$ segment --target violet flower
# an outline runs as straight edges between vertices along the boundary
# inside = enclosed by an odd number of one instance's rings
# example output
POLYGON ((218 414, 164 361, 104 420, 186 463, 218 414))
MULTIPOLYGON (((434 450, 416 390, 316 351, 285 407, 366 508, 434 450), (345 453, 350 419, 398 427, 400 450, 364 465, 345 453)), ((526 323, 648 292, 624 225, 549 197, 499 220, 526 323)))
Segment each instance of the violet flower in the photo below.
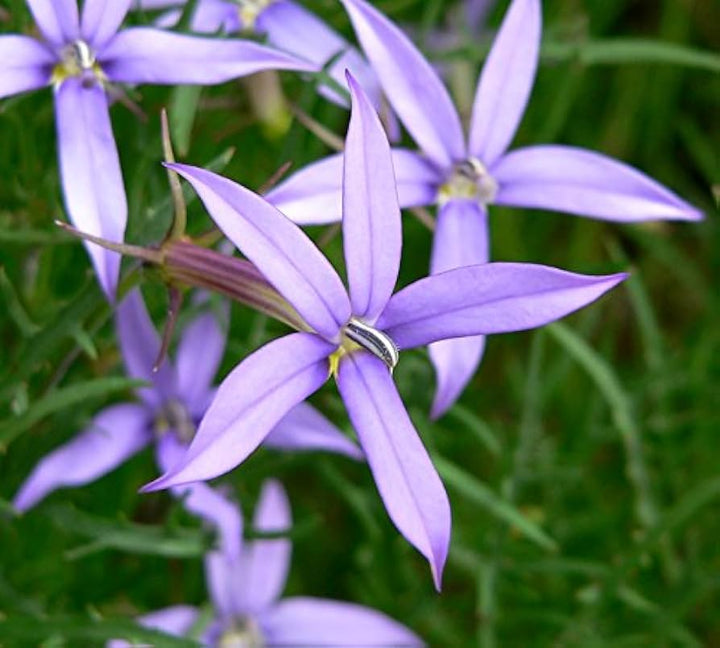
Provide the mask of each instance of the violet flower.
MULTIPOLYGON (((344 70, 349 69, 361 82, 377 110, 382 108, 382 93, 375 74, 369 64, 356 49, 326 23, 298 3, 291 0, 198 0, 190 20, 192 30, 201 33, 254 33, 267 39, 268 44, 314 64, 320 69, 330 63, 327 73, 341 89, 345 87, 344 70)), ((137 0, 138 9, 151 9, 174 8, 160 17, 161 25, 173 26, 180 20, 183 6, 187 4, 187 0, 137 0)), ((322 95, 335 103, 345 107, 349 106, 346 94, 327 84, 321 84, 318 89, 322 95)))
MULTIPOLYGON (((149 386, 137 390, 139 401, 111 405, 98 414, 86 430, 42 459, 22 485, 13 501, 14 508, 24 513, 57 488, 84 485, 102 477, 148 445, 154 444, 157 463, 162 472, 170 469, 182 456, 215 393, 212 382, 225 349, 225 335, 214 314, 206 310, 198 315, 185 330, 178 347, 175 367, 166 359, 156 373, 152 369, 160 348, 160 341, 138 290, 133 290, 118 306, 116 329, 128 375, 148 382, 149 386)), ((266 446, 282 449, 325 449, 359 460, 363 455, 356 446, 310 405, 303 403, 289 412, 265 440, 266 446)), ((172 489, 172 495, 182 499, 186 509, 211 523, 218 530, 225 552, 238 556, 241 525, 235 506, 218 491, 205 484, 199 483, 172 489)))
MULTIPOLYGON (((513 0, 479 77, 468 137, 464 137, 460 118, 436 72, 399 28, 364 0, 342 0, 365 52, 373 66, 391 106, 422 151, 421 155, 402 148, 392 151, 401 207, 439 205, 431 262, 431 273, 489 261, 487 209, 490 204, 545 209, 610 221, 629 222, 659 219, 698 220, 703 214, 664 187, 628 165, 587 150, 562 145, 533 146, 507 152, 525 109, 536 74, 541 37, 541 0, 513 0)), ((337 221, 341 214, 341 156, 336 155, 306 167, 268 193, 266 197, 296 223, 313 224, 337 221)), ((432 411, 438 417, 454 403, 479 365, 484 347, 484 338, 477 336, 430 345, 430 355, 436 370, 438 385, 432 411)))
POLYGON ((349 294, 334 269, 308 237, 294 224, 262 198, 240 185, 205 170, 180 164, 168 165, 191 183, 217 225, 307 322, 309 332, 298 332, 271 342, 242 361, 221 384, 182 463, 143 490, 154 490, 211 478, 234 468, 253 452, 280 418, 334 375, 390 518, 403 535, 428 559, 438 588, 450 538, 450 508, 443 485, 403 405, 390 371, 398 359, 398 352, 447 338, 522 330, 540 326, 588 304, 622 280, 626 276, 586 277, 546 267, 516 264, 492 264, 462 268, 420 280, 393 295, 401 254, 401 223, 389 145, 375 110, 357 83, 348 75, 353 107, 345 148, 343 239, 349 286, 349 294))
MULTIPOLYGON (((26 0, 42 36, 42 40, 20 35, 0 35, 0 98, 50 85, 54 88, 59 160, 64 197, 69 218, 81 230, 117 243, 123 240, 127 217, 127 205, 118 155, 109 117, 108 100, 118 94, 112 83, 142 84, 215 84, 266 69, 315 70, 314 66, 284 53, 248 41, 193 37, 145 27, 137 27, 118 31, 132 0, 86 0, 80 17, 76 0, 26 0)), ((120 257, 117 253, 87 245, 100 285, 110 298, 114 295, 118 278, 120 257)))
MULTIPOLYGON (((280 538, 250 540, 243 543, 239 561, 219 551, 208 553, 205 562, 206 581, 215 612, 214 619, 202 635, 201 644, 210 648, 236 646, 255 648, 266 646, 422 646, 423 642, 407 628, 383 614, 372 609, 350 603, 310 597, 294 597, 279 599, 285 584, 290 565, 291 543, 288 538, 280 538)), ((280 533, 289 531, 292 523, 290 509, 286 494, 279 482, 268 480, 263 486, 253 521, 253 530, 263 533, 280 533)), ((185 637, 198 620, 200 610, 188 605, 178 605, 141 616, 138 620, 140 625, 176 636, 185 637)), ((109 642, 108 648, 126 648, 132 644, 120 639, 109 642)))

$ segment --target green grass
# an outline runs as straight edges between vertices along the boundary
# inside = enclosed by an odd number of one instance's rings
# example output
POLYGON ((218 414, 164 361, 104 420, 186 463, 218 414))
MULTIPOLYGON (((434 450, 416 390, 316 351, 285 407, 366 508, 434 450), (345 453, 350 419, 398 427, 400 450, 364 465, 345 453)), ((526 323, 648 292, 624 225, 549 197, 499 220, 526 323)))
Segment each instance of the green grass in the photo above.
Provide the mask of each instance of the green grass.
MULTIPOLYGON (((251 511, 264 478, 277 475, 289 490, 295 522, 294 557, 287 593, 347 599, 380 609, 407 624, 436 646, 671 647, 720 645, 720 460, 718 395, 720 391, 720 231, 713 191, 720 192, 719 75, 720 12, 712 1, 545 0, 546 41, 541 72, 515 145, 552 142, 584 146, 621 158, 662 181, 706 212, 704 223, 618 226, 558 214, 495 209, 491 219, 494 259, 546 263, 579 272, 602 273, 631 268, 634 278, 587 310, 545 330, 491 338, 482 367, 456 408, 435 424, 427 418, 434 380, 425 352, 406 353, 396 372, 399 388, 447 486, 453 508, 453 539, 442 595, 435 594, 426 562, 395 532, 384 511, 367 468, 337 457, 262 451, 221 480, 234 487, 246 513, 251 511)), ((148 451, 89 487, 57 492, 26 516, 14 516, 7 504, 37 459, 75 434, 103 404, 129 397, 107 306, 92 278, 84 249, 56 231, 53 220, 61 215, 50 91, 0 101, 0 498, 0 646, 94 646, 129 627, 133 615, 175 603, 206 602, 200 555, 212 540, 167 494, 138 495, 137 488, 158 474, 148 451)), ((299 167, 328 150, 295 121, 285 135, 271 137, 250 111, 245 82, 202 91, 197 112, 176 110, 174 132, 187 140, 186 162, 215 167, 251 187, 259 187, 287 159, 299 167), (232 147, 236 151, 231 161, 217 157, 232 147)), ((171 222, 166 175, 160 166, 159 111, 164 105, 188 107, 195 99, 185 91, 142 87, 138 92, 146 123, 117 105, 111 111, 130 203, 129 241, 144 244, 159 241, 171 222)), ((223 375, 246 353, 282 329, 235 305, 223 375)), ((289 98, 338 135, 344 135, 347 116, 286 74, 283 85, 289 98)), ((426 273, 431 234, 408 214, 401 284, 426 273)), ((376 3, 396 19, 433 28, 451 2, 388 1, 376 3)), ((491 37, 475 36, 447 57, 454 62, 472 61, 472 76, 458 64, 453 85, 471 84, 491 37)), ((335 389, 329 384, 312 401, 345 428, 349 427, 335 389)), ((141 276, 151 308, 161 322, 166 296, 156 276, 146 271, 141 276)), ((350 27, 337 2, 306 3, 347 33, 350 27)), ((7 34, 30 25, 22 2, 16 0, 0 28, 7 34)), ((189 205, 189 231, 202 233, 210 223, 196 200, 189 205)), ((158 646, 193 645, 137 631, 137 637, 158 646)), ((340 263, 342 246, 337 236, 326 247, 331 260, 340 263)), ((496 26, 507 3, 502 1, 490 20, 496 26)))

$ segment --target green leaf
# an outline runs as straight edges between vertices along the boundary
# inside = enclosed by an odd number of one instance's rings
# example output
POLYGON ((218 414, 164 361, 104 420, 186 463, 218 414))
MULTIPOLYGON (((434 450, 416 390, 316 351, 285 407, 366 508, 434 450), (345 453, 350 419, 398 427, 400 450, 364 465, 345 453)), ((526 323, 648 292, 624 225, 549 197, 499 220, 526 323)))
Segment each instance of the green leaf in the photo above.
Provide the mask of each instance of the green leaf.
POLYGON ((509 502, 501 497, 483 483, 451 462, 435 454, 432 459, 443 480, 452 488, 467 498, 485 509, 499 519, 511 525, 521 534, 544 550, 554 552, 558 550, 557 542, 552 538, 537 524, 531 520, 509 502))
POLYGON ((67 409, 91 399, 105 397, 116 392, 120 392, 146 385, 145 381, 117 377, 96 379, 72 384, 70 386, 54 390, 44 397, 30 405, 23 415, 0 422, 0 448, 5 447, 19 435, 47 416, 60 410, 67 409))
POLYGON ((192 131, 202 91, 202 86, 196 85, 182 85, 177 87, 172 91, 168 115, 173 144, 179 157, 185 157, 189 150, 192 131))
POLYGON ((460 405, 455 405, 448 413, 449 417, 454 419, 463 424, 472 432, 491 454, 495 456, 499 456, 502 450, 502 445, 489 424, 483 420, 473 412, 467 408, 460 405))

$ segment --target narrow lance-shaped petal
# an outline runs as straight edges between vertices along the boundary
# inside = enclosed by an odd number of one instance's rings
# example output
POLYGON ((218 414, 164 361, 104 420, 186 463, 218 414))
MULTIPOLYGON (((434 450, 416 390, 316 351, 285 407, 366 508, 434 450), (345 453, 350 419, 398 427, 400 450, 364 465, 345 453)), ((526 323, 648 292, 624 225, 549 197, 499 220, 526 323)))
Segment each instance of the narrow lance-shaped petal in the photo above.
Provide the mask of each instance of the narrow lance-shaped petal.
MULTIPOLYGON (((68 214, 74 225, 80 230, 113 242, 123 242, 127 217, 127 206, 121 170, 109 116, 106 93, 100 85, 95 83, 88 84, 78 77, 71 77, 61 83, 55 94, 55 106, 61 179, 68 214)), ((101 286, 110 299, 114 297, 119 274, 120 254, 86 242, 86 245, 101 286)))
POLYGON ((488 166, 494 164, 505 152, 513 139, 525 110, 535 78, 539 58, 542 24, 540 0, 513 0, 493 44, 480 76, 473 108, 468 151, 488 166))
POLYGON ((61 45, 79 37, 79 21, 77 0, 27 0, 28 6, 38 27, 47 41, 55 45, 61 45))
POLYGON ((148 421, 147 412, 142 406, 133 404, 121 404, 109 407, 98 414, 87 429, 43 458, 33 470, 21 487, 13 502, 14 508, 20 511, 27 511, 50 493, 60 487, 85 485, 105 475, 144 447, 151 440, 147 430, 148 421))
POLYGON ((48 48, 33 38, 16 35, 2 35, 0 39, 0 98, 43 87, 49 84, 53 66, 57 60, 48 48))
POLYGON ((185 165, 175 164, 169 166, 190 182, 199 195, 210 215, 220 229, 257 267, 272 285, 286 298, 313 329, 328 339, 334 338, 350 316, 350 305, 346 291, 334 269, 308 237, 281 213, 255 193, 225 178, 202 169, 185 165))
POLYGON ((343 181, 343 240, 353 314, 372 324, 383 309, 394 289, 399 269, 402 242, 401 221, 389 144, 377 114, 362 89, 348 72, 347 76, 352 98, 352 112, 346 140, 343 181))
MULTIPOLYGON (((305 166, 267 193, 264 197, 295 223, 303 225, 321 225, 340 221, 342 217, 342 190, 343 154, 336 154, 305 166)), ((399 204, 403 208, 431 204, 435 199, 441 179, 440 173, 434 165, 417 153, 406 149, 393 148, 391 152, 399 204)))
POLYGON ((405 126, 422 150, 438 165, 448 167, 465 157, 464 139, 459 118, 446 89, 433 69, 408 38, 389 20, 364 0, 342 0, 366 55, 370 61, 392 106, 405 126))
MULTIPOLYGON (((461 267, 484 264, 489 261, 489 235, 486 209, 475 201, 454 199, 446 203, 439 210, 433 242, 431 272, 435 274, 461 267)), ((443 340, 430 344, 428 351, 435 370, 437 385, 430 415, 438 419, 458 398, 478 368, 485 346, 484 335, 443 340)))
POLYGON ((365 647, 374 646, 386 648, 390 646, 406 648, 424 646, 421 639, 405 627, 378 611, 350 603, 307 597, 294 597, 283 600, 262 614, 260 624, 268 646, 332 646, 365 647))
MULTIPOLYGON (((244 569, 241 578, 235 585, 238 598, 236 611, 246 613, 257 614, 271 605, 282 594, 289 570, 292 547, 289 538, 256 539, 247 543, 245 549, 244 569)), ((253 531, 265 533, 289 533, 292 522, 289 502, 286 493, 278 481, 268 480, 263 486, 253 520, 253 531)))
POLYGON ((207 38, 178 34, 152 28, 138 27, 122 30, 108 43, 99 56, 104 71, 112 81, 128 83, 181 84, 216 84, 264 70, 279 69, 312 72, 317 69, 314 65, 282 52, 252 42, 235 39, 207 38))
POLYGON ((142 490, 149 491, 212 478, 231 470, 251 454, 288 411, 315 391, 328 379, 328 356, 335 347, 312 334, 295 333, 269 343, 248 357, 233 370, 220 386, 215 399, 208 410, 181 464, 142 490))
POLYGON ((365 457, 359 447, 354 443, 316 409, 307 403, 303 402, 294 407, 287 414, 273 429, 264 442, 264 446, 284 450, 299 451, 318 450, 336 453, 357 460, 361 460, 365 457))
POLYGON ((83 36, 94 48, 100 49, 117 31, 134 0, 85 0, 81 20, 81 31, 83 36))
POLYGON ((436 587, 440 589, 441 577, 449 546, 451 527, 450 505, 443 485, 405 409, 387 368, 380 360, 365 352, 360 351, 351 354, 341 360, 337 379, 338 387, 365 453, 376 483, 389 515, 398 530, 429 560, 436 587))
POLYGON ((576 274, 545 266, 531 264, 491 263, 484 265, 457 269, 422 279, 408 286, 394 295, 376 325, 395 341, 402 350, 449 338, 512 332, 535 328, 556 320, 592 302, 626 278, 626 273, 606 276, 592 276, 576 274))
POLYGON ((594 152, 567 146, 548 145, 529 147, 510 152, 492 169, 492 173, 499 183, 499 191, 495 202, 499 204, 559 211, 611 221, 630 222, 658 219, 700 220, 703 214, 672 192, 633 167, 594 152))

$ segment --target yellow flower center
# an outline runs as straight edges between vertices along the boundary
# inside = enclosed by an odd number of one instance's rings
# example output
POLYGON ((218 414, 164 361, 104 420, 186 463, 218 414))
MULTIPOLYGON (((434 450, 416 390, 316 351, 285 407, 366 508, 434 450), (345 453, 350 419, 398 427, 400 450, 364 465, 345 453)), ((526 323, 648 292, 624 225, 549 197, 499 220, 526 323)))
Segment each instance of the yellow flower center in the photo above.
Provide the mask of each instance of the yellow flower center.
POLYGON ((486 167, 477 158, 470 158, 455 166, 446 182, 439 189, 437 199, 439 205, 443 205, 453 199, 465 199, 474 200, 483 204, 488 204, 494 202, 498 189, 498 185, 496 181, 488 172, 486 167))
POLYGON ((221 636, 218 643, 218 648, 264 648, 265 644, 264 639, 256 622, 251 619, 243 619, 239 622, 233 623, 221 636))

